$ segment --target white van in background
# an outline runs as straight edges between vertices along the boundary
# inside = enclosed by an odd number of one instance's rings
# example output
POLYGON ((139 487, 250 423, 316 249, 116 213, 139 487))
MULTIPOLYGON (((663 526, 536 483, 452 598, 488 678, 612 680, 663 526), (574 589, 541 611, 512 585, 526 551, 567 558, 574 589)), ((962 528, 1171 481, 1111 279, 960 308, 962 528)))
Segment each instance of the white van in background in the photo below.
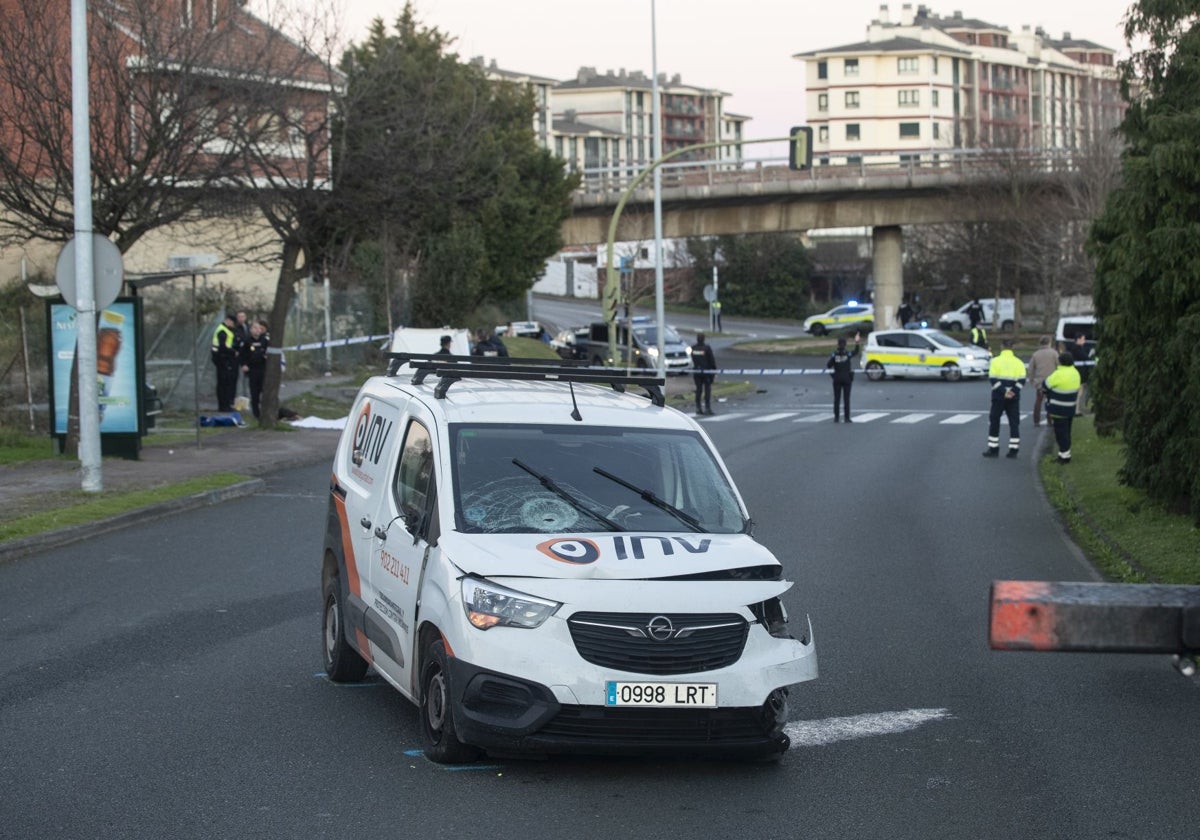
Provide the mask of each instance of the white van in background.
MULTIPOLYGON (((999 298, 999 318, 996 317, 996 311, 995 298, 979 298, 984 311, 984 318, 982 323, 985 328, 994 328, 998 325, 1002 331, 1012 331, 1015 326, 1015 298, 999 298)), ((940 329, 947 330, 956 330, 965 331, 970 329, 970 320, 967 312, 974 300, 965 303, 956 310, 944 313, 940 317, 938 323, 940 329)))

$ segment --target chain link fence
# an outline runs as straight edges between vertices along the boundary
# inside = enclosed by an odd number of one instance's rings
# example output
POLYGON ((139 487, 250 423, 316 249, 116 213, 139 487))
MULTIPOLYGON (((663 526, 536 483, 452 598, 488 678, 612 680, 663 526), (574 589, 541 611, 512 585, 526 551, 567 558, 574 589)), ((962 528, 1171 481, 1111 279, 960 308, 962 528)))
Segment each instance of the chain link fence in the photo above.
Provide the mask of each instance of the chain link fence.
MULTIPOLYGON (((226 311, 245 312, 249 321, 270 320, 271 300, 262 295, 246 294, 209 279, 196 285, 195 294, 189 276, 138 290, 143 303, 143 344, 147 385, 156 391, 165 411, 191 411, 198 395, 202 410, 215 408, 215 368, 210 359, 211 337, 226 311)), ((325 290, 319 283, 301 281, 289 312, 284 333, 270 328, 272 345, 284 348, 284 381, 331 374, 345 374, 382 365, 381 347, 386 327, 379 329, 365 290, 325 290)), ((49 432, 49 368, 46 314, 46 303, 19 286, 0 291, 0 308, 8 315, 0 320, 0 427, 33 432, 49 432)), ((246 393, 245 381, 239 381, 239 393, 246 393)))

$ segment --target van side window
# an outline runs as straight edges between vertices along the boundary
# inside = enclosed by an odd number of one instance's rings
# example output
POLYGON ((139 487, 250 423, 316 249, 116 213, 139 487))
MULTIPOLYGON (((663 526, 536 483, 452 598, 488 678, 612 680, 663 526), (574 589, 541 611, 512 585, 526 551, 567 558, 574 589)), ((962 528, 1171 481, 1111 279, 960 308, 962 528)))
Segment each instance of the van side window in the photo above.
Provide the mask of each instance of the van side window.
POLYGON ((410 521, 417 519, 424 513, 429 496, 432 492, 434 476, 434 464, 432 444, 428 430, 416 420, 410 422, 404 438, 394 485, 394 492, 398 510, 410 521))

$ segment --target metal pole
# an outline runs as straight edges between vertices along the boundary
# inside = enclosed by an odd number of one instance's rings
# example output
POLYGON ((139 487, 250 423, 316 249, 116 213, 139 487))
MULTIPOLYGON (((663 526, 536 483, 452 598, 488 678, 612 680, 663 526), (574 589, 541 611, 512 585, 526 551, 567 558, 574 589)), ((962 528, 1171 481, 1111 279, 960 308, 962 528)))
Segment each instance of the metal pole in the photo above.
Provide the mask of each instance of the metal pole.
POLYGON ((331 351, 332 332, 331 329, 331 299, 330 282, 328 274, 328 266, 326 263, 323 279, 323 283, 325 302, 324 322, 325 332, 325 375, 330 375, 332 370, 331 351))
POLYGON ((196 357, 198 352, 198 316, 196 299, 196 276, 194 272, 191 276, 192 290, 191 298, 192 308, 192 358, 193 376, 194 422, 196 433, 196 443, 198 450, 201 446, 199 395, 199 386, 200 368, 196 357))
POLYGON ((19 308, 21 342, 22 346, 22 363, 29 420, 29 428, 31 433, 35 433, 35 425, 34 410, 32 400, 31 378, 28 355, 28 346, 24 307, 19 308))
POLYGON ((72 97, 73 197, 75 247, 76 301, 70 301, 77 311, 77 361, 80 429, 79 454, 82 475, 81 489, 86 492, 103 491, 100 445, 96 342, 97 331, 93 265, 90 135, 88 85, 87 0, 72 0, 71 12, 72 97))
MULTIPOLYGON (((665 376, 665 310, 663 296, 662 210, 661 193, 661 167, 654 166, 653 201, 655 243, 655 305, 657 329, 657 372, 659 376, 665 376)), ((656 36, 656 13, 655 0, 651 0, 652 26, 652 114, 653 124, 652 147, 654 160, 658 161, 662 155, 660 96, 658 83, 656 36)))

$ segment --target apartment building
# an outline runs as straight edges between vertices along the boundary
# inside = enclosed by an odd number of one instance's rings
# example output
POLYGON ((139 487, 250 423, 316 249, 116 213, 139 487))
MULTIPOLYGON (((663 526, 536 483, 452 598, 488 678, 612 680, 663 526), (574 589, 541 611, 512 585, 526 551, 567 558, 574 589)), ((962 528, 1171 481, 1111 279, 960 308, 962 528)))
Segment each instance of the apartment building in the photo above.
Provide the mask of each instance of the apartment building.
MULTIPOLYGON (((558 83, 552 91, 556 120, 574 114, 571 121, 600 129, 620 138, 614 149, 610 139, 606 159, 597 137, 597 153, 590 157, 600 165, 637 172, 653 159, 653 79, 640 71, 598 72, 593 67, 582 67, 575 78, 558 83)), ((733 142, 741 139, 748 117, 724 112, 724 100, 729 94, 723 91, 686 85, 678 74, 669 78, 664 74, 659 77, 659 89, 662 149, 664 155, 692 145, 708 143, 722 144, 714 148, 686 152, 673 160, 679 161, 720 159, 734 162, 742 160, 742 149, 733 142)))
POLYGON ((814 152, 818 162, 853 162, 866 154, 895 151, 902 157, 951 149, 1008 148, 1079 149, 1118 125, 1124 113, 1113 49, 1065 35, 1059 40, 1026 25, 1016 34, 1004 26, 962 16, 960 11, 943 18, 923 5, 903 4, 899 20, 892 21, 886 4, 867 28, 867 40, 794 55, 806 64, 806 99, 808 122, 814 129, 814 152))

